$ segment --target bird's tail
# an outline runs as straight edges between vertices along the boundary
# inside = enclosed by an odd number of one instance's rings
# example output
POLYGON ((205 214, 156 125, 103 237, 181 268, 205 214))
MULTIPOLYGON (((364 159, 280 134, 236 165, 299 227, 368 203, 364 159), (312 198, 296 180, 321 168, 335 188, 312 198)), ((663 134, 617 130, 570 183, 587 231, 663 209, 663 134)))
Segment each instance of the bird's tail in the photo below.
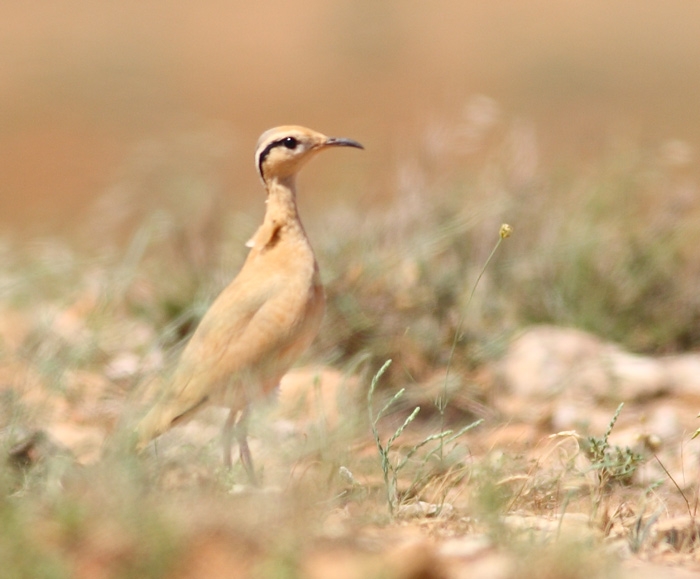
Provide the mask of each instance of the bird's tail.
POLYGON ((166 383, 160 378, 153 381, 147 385, 144 392, 142 392, 142 409, 144 405, 151 405, 147 413, 141 416, 136 425, 132 422, 130 429, 133 446, 137 452, 141 452, 151 441, 169 429, 172 418, 168 418, 169 414, 168 412, 169 406, 165 387, 166 383), (148 401, 144 404, 143 400, 148 401))
POLYGON ((135 449, 138 453, 142 452, 149 443, 152 440, 164 432, 167 428, 162 425, 161 414, 158 407, 153 407, 139 422, 134 430, 135 438, 135 449))
POLYGON ((183 406, 182 401, 172 397, 167 397, 158 401, 138 423, 135 430, 136 436, 136 451, 140 452, 147 446, 149 442, 167 431, 175 425, 186 422, 210 400, 206 396, 183 411, 183 406))

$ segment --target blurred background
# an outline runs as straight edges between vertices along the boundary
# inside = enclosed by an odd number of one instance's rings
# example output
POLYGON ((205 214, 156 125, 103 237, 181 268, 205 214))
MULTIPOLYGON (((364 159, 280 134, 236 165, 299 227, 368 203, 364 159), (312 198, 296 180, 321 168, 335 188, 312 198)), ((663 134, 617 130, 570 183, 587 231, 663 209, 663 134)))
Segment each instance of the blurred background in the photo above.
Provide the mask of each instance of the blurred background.
POLYGON ((467 576, 514 577, 640 577, 640 568, 603 572, 608 560, 641 555, 651 566, 644 577, 668 576, 657 564, 698 566, 698 442, 689 439, 698 425, 700 349, 700 2, 696 0, 262 0, 24 0, 0 2, 0 559, 5 577, 317 577, 342 576, 439 577, 467 576), (145 461, 115 450, 149 391, 169 374, 181 348, 217 294, 237 272, 264 211, 263 191, 253 160, 259 134, 278 124, 298 124, 363 143, 366 151, 336 150, 309 164, 300 175, 300 212, 318 259, 328 302, 321 332, 280 395, 280 404, 256 407, 251 425, 252 452, 268 489, 241 493, 242 470, 221 470, 219 431, 225 415, 204 413, 166 438, 145 461), (385 523, 399 496, 417 522, 385 523), (393 361, 368 401, 368 386, 388 359, 393 361), (374 562, 385 556, 405 571, 381 572, 374 562), (464 428, 478 418, 485 422, 461 438, 464 428), (512 225, 512 237, 498 236, 503 222, 512 225))
POLYGON ((213 0, 172 2, 127 0, 117 3, 65 0, 51 3, 5 2, 0 11, 0 235, 14 238, 71 231, 107 214, 121 220, 126 207, 142 201, 152 209, 184 189, 236 210, 262 212, 252 153, 259 133, 278 124, 303 124, 329 134, 357 139, 367 147, 364 155, 334 155, 309 169, 303 178, 310 190, 329 192, 302 200, 308 213, 341 202, 367 208, 393 198, 401 191, 401 165, 428 152, 436 171, 483 162, 484 139, 500 126, 517 127, 527 164, 556 171, 561 165, 580 172, 621 140, 665 154, 692 195, 697 171, 696 151, 700 140, 700 4, 690 1, 590 0, 586 2, 455 0, 414 1, 316 0, 250 2, 213 0))

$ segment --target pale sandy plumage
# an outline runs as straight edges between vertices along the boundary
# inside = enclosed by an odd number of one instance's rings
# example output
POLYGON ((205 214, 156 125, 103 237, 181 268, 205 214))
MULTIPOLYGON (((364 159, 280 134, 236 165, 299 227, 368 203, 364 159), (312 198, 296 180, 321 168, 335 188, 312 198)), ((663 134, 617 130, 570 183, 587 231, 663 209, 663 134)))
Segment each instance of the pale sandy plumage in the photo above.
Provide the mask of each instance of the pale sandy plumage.
POLYGON ((208 404, 224 406, 231 410, 223 434, 225 464, 230 466, 232 439, 235 430, 239 444, 241 459, 251 481, 256 479, 246 439, 246 422, 248 405, 251 401, 275 388, 284 374, 315 337, 321 323, 325 302, 316 259, 298 215, 296 201, 295 176, 304 163, 321 150, 334 146, 363 147, 350 139, 330 138, 306 128, 294 126, 283 126, 265 132, 259 139, 256 152, 256 163, 267 192, 266 211, 263 223, 248 244, 251 250, 239 274, 210 307, 184 351, 171 381, 165 384, 155 404, 137 426, 138 448, 143 449, 150 441, 208 404))

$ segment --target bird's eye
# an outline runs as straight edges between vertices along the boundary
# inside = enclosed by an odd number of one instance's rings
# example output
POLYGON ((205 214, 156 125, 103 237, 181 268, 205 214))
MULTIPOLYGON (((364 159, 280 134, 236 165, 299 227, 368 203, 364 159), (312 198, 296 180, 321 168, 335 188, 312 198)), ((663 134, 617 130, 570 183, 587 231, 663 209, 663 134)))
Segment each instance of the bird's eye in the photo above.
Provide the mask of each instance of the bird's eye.
POLYGON ((284 139, 283 143, 285 147, 291 150, 297 147, 298 142, 295 138, 291 137, 288 137, 284 139))

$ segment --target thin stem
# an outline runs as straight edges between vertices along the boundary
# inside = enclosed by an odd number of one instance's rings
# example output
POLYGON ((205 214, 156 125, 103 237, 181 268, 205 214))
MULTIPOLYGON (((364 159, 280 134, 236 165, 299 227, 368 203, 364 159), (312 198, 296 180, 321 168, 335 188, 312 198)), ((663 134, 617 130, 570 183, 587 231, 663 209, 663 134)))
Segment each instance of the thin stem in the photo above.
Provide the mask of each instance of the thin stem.
MULTIPOLYGON (((443 387, 442 399, 438 408, 441 416, 441 430, 444 430, 444 424, 445 418, 444 411, 447 406, 447 388, 449 375, 457 344, 461 336, 461 331, 467 313, 462 313, 459 320, 454 336, 447 364, 446 372, 443 387)), ((502 232, 498 240, 488 257, 481 270, 473 286, 464 310, 466 312, 473 298, 476 289, 491 260, 495 254, 503 240, 507 237, 502 232)), ((441 438, 438 451, 441 461, 443 458, 443 441, 441 438)))

